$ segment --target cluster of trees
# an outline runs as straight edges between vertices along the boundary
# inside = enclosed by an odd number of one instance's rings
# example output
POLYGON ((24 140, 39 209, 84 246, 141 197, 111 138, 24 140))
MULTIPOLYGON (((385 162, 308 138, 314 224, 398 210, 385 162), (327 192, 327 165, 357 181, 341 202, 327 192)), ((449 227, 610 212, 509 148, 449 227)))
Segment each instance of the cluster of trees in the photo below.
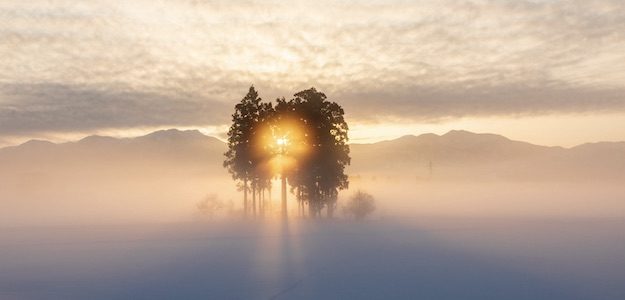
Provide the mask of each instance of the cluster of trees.
POLYGON ((376 207, 374 197, 370 194, 363 191, 359 190, 354 193, 350 199, 343 208, 343 212, 345 216, 353 218, 357 220, 362 220, 375 211, 376 207))
POLYGON ((232 215, 234 210, 234 205, 232 200, 226 201, 221 200, 216 194, 210 194, 205 197, 199 202, 196 205, 197 211, 200 217, 212 220, 216 217, 222 212, 232 215))
POLYGON ((270 202, 265 201, 266 192, 270 193, 272 179, 279 175, 289 185, 299 204, 298 210, 303 216, 307 210, 310 217, 320 216, 323 209, 327 209, 328 216, 333 216, 339 191, 348 187, 348 178, 344 171, 346 166, 350 163, 348 139, 348 126, 344 118, 344 110, 337 103, 328 101, 326 95, 313 88, 296 93, 292 99, 278 98, 275 103, 262 101, 254 87, 250 87, 246 96, 236 105, 228 135, 228 147, 224 164, 243 192, 243 206, 245 214, 263 214, 267 209, 271 209, 270 202))

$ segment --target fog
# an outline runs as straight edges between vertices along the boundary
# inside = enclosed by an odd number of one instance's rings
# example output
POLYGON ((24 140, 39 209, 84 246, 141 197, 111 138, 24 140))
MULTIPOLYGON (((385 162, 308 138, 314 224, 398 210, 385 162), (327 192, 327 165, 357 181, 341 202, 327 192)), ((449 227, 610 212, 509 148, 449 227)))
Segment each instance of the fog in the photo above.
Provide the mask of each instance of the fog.
POLYGON ((0 299, 168 299, 173 298, 294 299, 377 299, 382 298, 405 299, 622 299, 625 295, 625 204, 625 190, 620 179, 618 162, 601 177, 596 173, 609 164, 587 165, 588 172, 576 165, 545 169, 525 156, 491 164, 485 160, 427 157, 420 151, 422 160, 395 153, 382 162, 355 145, 350 173, 350 188, 341 192, 335 219, 312 219, 298 215, 293 195, 289 193, 289 221, 279 221, 279 181, 274 182, 271 200, 274 208, 263 217, 243 219, 241 210, 242 194, 220 164, 223 144, 215 140, 184 140, 195 147, 180 149, 180 137, 163 139, 163 133, 156 139, 159 147, 134 140, 118 140, 87 147, 84 142, 59 145, 33 144, 0 151, 0 299), (376 199, 376 210, 363 221, 355 221, 341 213, 341 209, 357 189, 370 193, 376 199), (209 218, 197 205, 207 198, 226 203, 209 218), (508 169, 500 166, 522 165, 526 168, 508 169), (533 169, 542 174, 524 173, 533 169))
MULTIPOLYGON (((210 194, 224 202, 232 202, 235 207, 218 212, 219 218, 236 216, 241 212, 242 192, 237 191, 236 185, 224 172, 213 176, 209 174, 192 176, 185 172, 166 172, 156 169, 146 170, 143 174, 136 169, 125 169, 122 174, 66 173, 26 173, 10 172, 17 175, 3 175, 0 194, 0 225, 8 226, 82 224, 105 224, 167 222, 191 222, 199 220, 196 204, 210 194)), ((522 217, 584 217, 588 218, 605 217, 625 217, 625 187, 615 182, 522 182, 500 181, 445 181, 413 179, 408 176, 392 177, 356 177, 350 179, 350 189, 341 192, 338 205, 339 209, 357 189, 371 193, 376 199, 377 209, 371 218, 413 218, 442 216, 511 218, 522 217)), ((274 182, 272 201, 276 210, 279 196, 279 182, 274 182)), ((296 202, 293 195, 289 194, 290 215, 297 217, 296 202)))
POLYGON ((229 200, 234 198, 236 190, 234 184, 222 178, 218 179, 209 177, 199 178, 195 177, 182 178, 147 174, 140 178, 121 175, 116 178, 98 178, 94 177, 74 178, 72 176, 49 178, 43 176, 33 182, 18 184, 2 190, 2 225, 7 226, 37 225, 94 224, 145 223, 148 222, 191 222, 196 209, 196 204, 209 194, 218 192, 220 198, 229 200))
MULTIPOLYGON (((64 166, 58 170, 41 168, 37 171, 22 171, 3 168, 0 177, 0 226, 22 226, 82 224, 104 224, 194 222, 203 219, 198 216, 197 204, 207 196, 212 196, 224 203, 232 203, 234 207, 218 211, 218 219, 240 216, 243 196, 224 170, 214 169, 203 170, 195 166, 177 166, 160 161, 151 165, 98 165, 92 162, 86 171, 64 166)), ((353 193, 359 189, 375 196, 377 209, 370 219, 435 217, 441 216, 505 218, 544 217, 625 218, 625 187, 618 182, 574 181, 557 180, 547 181, 523 181, 475 179, 453 180, 430 178, 416 178, 410 174, 396 174, 392 176, 359 175, 350 177, 350 188, 339 193, 339 213, 336 217, 341 218, 340 209, 353 193)), ((274 209, 278 208, 279 182, 275 180, 271 199, 274 209)), ((289 193, 290 216, 298 217, 294 195, 289 193)), ((268 215, 276 215, 279 211, 271 211, 268 215)))

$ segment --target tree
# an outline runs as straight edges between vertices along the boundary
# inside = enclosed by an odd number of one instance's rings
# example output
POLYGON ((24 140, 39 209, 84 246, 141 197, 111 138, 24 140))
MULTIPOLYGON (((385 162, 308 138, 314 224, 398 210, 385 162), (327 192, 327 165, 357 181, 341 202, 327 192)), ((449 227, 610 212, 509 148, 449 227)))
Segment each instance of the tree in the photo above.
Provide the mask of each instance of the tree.
MULTIPOLYGON (((253 183, 254 175, 253 152, 251 141, 255 124, 259 119, 261 102, 262 100, 253 86, 251 86, 247 94, 235 107, 235 111, 232 117, 232 124, 228 132, 228 150, 224 154, 226 158, 223 164, 232 176, 233 179, 239 181, 239 186, 244 194, 243 202, 244 214, 247 215, 249 211, 248 192, 250 189, 250 183, 253 183)), ((255 189, 252 194, 255 198, 255 189)))
POLYGON ((270 128, 274 115, 275 111, 271 103, 259 102, 257 106, 257 116, 253 121, 250 130, 250 143, 252 148, 250 153, 251 175, 251 184, 253 196, 253 209, 255 215, 257 206, 261 216, 265 211, 265 191, 271 189, 271 180, 273 176, 269 163, 272 153, 266 150, 267 146, 266 136, 267 128, 270 128), (256 201, 258 198, 258 204, 256 201))
POLYGON ((332 216, 335 208, 339 190, 348 188, 348 177, 344 172, 346 166, 350 163, 348 139, 348 126, 344 118, 344 111, 338 103, 327 101, 326 95, 312 88, 297 93, 288 102, 283 99, 276 104, 276 113, 281 117, 296 119, 304 130, 306 138, 302 141, 309 149, 306 155, 297 159, 297 165, 287 176, 290 184, 296 192, 299 200, 308 204, 310 215, 314 217, 319 216, 322 209, 326 206, 328 217, 332 216))
POLYGON ((355 218, 357 220, 361 220, 374 211, 375 211, 375 201, 374 197, 370 194, 359 190, 352 196, 347 204, 343 207, 343 211, 347 216, 355 218))
POLYGON ((258 196, 261 214, 264 210, 264 191, 270 189, 272 177, 277 173, 272 167, 272 163, 277 157, 281 159, 279 172, 295 192, 303 210, 303 203, 308 204, 310 216, 317 217, 325 206, 329 217, 333 215, 339 190, 347 188, 349 181, 344 169, 350 163, 348 139, 348 127, 344 117, 344 111, 337 103, 328 101, 326 95, 313 88, 296 93, 292 100, 278 99, 275 107, 270 103, 263 103, 254 87, 250 87, 248 94, 236 105, 228 135, 228 150, 225 154, 226 158, 224 165, 232 175, 233 179, 241 181, 241 188, 244 192, 244 212, 249 213, 248 190, 252 192, 252 211, 256 214, 256 200, 258 196), (288 147, 276 147, 276 141, 286 138, 290 141, 288 147))
POLYGON ((201 216, 207 217, 210 221, 211 220, 223 209, 227 207, 216 195, 212 194, 207 196, 201 201, 196 204, 196 207, 201 216))

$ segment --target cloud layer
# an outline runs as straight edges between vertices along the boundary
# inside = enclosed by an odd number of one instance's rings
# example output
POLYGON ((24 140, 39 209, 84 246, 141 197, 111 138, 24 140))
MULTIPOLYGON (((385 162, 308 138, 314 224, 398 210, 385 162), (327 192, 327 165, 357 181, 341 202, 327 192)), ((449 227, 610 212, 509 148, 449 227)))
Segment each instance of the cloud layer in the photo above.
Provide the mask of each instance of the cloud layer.
POLYGON ((295 91, 315 86, 345 106, 351 118, 364 121, 394 118, 422 121, 456 117, 606 111, 625 111, 625 5, 621 0, 581 1, 399 1, 240 1, 160 0, 27 1, 7 0, 0 5, 0 135, 16 135, 47 131, 83 131, 93 129, 172 125, 188 126, 217 125, 227 123, 234 102, 241 98, 250 84, 255 84, 266 98, 291 95, 295 91))

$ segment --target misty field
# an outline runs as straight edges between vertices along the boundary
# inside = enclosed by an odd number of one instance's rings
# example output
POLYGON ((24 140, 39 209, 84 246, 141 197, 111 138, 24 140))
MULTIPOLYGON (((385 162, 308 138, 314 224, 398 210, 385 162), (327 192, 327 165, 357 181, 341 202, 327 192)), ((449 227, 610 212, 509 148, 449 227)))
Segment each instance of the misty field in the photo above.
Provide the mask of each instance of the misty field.
POLYGON ((0 150, 0 299, 449 299, 625 299, 625 189, 621 183, 623 175, 622 145, 593 145, 569 149, 556 149, 520 144, 497 136, 455 132, 442 136, 428 135, 353 147, 354 164, 350 168, 350 187, 339 194, 335 218, 301 218, 295 196, 288 193, 289 220, 279 221, 279 185, 276 181, 267 196, 269 209, 262 216, 243 218, 241 193, 222 167, 223 142, 192 131, 168 130, 129 140, 93 136, 75 143, 57 144, 37 142, 0 150), (356 190, 364 190, 375 198, 376 211, 359 223, 342 214, 342 209, 356 190), (209 207, 199 205, 204 198, 221 202, 224 206, 209 217, 201 212, 209 207))
POLYGON ((618 234, 625 229, 625 222, 621 219, 565 218, 519 218, 515 219, 479 218, 405 219, 391 221, 377 220, 357 223, 349 221, 229 222, 105 226, 5 228, 0 230, 0 298, 7 299, 621 299, 625 296, 625 236, 618 234))
POLYGON ((0 0, 0 300, 316 299, 503 300, 625 300, 625 20, 625 0, 562 1, 550 0, 452 0, 432 1, 378 0, 225 1, 205 0, 0 0))

